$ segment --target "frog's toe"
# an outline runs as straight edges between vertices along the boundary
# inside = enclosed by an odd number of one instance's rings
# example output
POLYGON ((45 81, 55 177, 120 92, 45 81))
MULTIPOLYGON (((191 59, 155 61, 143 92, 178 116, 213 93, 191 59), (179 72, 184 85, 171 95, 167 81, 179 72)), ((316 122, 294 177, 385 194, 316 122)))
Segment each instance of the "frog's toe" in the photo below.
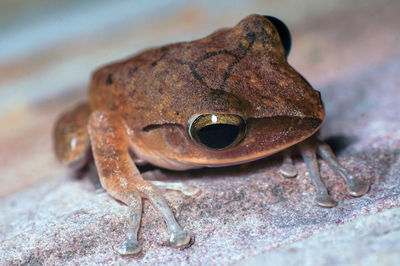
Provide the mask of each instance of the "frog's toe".
POLYGON ((152 184, 158 187, 158 188, 172 190, 179 191, 185 195, 186 196, 194 196, 200 192, 201 191, 200 188, 197 187, 193 185, 188 185, 182 182, 162 181, 148 181, 152 184))
POLYGON ((149 182, 153 185, 156 186, 161 189, 178 191, 182 193, 186 196, 194 196, 200 192, 200 188, 197 187, 193 185, 189 185, 182 182, 168 181, 166 180, 167 176, 158 169, 156 170, 148 171, 142 174, 143 178, 149 182))
POLYGON ((139 253, 142 249, 140 243, 135 239, 126 238, 122 244, 116 249, 119 254, 124 255, 134 255, 139 253))
POLYGON ((189 246, 191 241, 191 238, 189 232, 185 230, 179 230, 181 231, 171 233, 170 240, 169 239, 171 247, 183 249, 189 246))
POLYGON ((365 194, 369 191, 370 187, 369 183, 368 183, 364 181, 353 177, 349 182, 347 185, 347 188, 351 196, 355 197, 359 197, 365 194))
POLYGON ((297 170, 289 153, 287 152, 286 151, 283 155, 283 161, 281 166, 279 170, 282 176, 289 178, 291 178, 296 177, 297 173, 297 170))
POLYGON ((295 166, 294 165, 286 164, 282 164, 282 165, 279 170, 281 175, 285 177, 290 178, 296 177, 297 173, 297 170, 295 166))
POLYGON ((337 202, 329 195, 327 194, 317 194, 314 199, 315 203, 320 206, 323 207, 327 208, 331 208, 337 206, 337 202))
POLYGON ((187 196, 194 196, 198 194, 201 190, 197 186, 191 185, 185 185, 185 188, 181 190, 184 195, 187 196))

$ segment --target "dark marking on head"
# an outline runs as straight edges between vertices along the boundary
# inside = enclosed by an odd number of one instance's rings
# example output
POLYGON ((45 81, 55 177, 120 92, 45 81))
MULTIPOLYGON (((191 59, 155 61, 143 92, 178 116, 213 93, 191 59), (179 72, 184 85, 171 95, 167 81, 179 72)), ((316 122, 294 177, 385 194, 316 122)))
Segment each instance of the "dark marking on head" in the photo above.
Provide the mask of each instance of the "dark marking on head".
POLYGON ((162 48, 161 49, 162 55, 155 61, 152 62, 151 65, 153 67, 157 66, 160 61, 164 59, 164 58, 167 54, 168 49, 166 48, 167 49, 162 49, 166 47, 164 47, 162 48))
POLYGON ((107 85, 112 85, 113 81, 112 78, 112 74, 111 73, 107 75, 106 84, 107 85))
POLYGON ((246 34, 246 40, 250 42, 254 42, 254 41, 256 37, 256 36, 255 32, 250 32, 246 34))
POLYGON ((180 114, 179 111, 176 111, 175 114, 178 115, 180 114))
POLYGON ((277 66, 278 64, 278 62, 272 59, 270 59, 269 62, 270 65, 273 66, 277 66))
POLYGON ((252 32, 246 33, 245 39, 249 42, 246 48, 243 44, 239 44, 237 48, 232 51, 226 50, 222 50, 211 52, 205 54, 199 58, 193 63, 189 65, 194 78, 198 80, 202 85, 210 89, 215 90, 219 90, 224 91, 227 80, 228 80, 235 65, 241 61, 247 54, 248 52, 253 46, 256 39, 256 33, 252 32), (227 68, 226 72, 224 73, 222 83, 219 88, 213 88, 208 85, 204 80, 202 76, 197 72, 197 66, 203 61, 212 57, 216 56, 222 54, 226 54, 231 56, 235 58, 235 59, 227 68))
POLYGON ((213 89, 205 83, 203 79, 198 73, 196 69, 197 65, 191 64, 189 65, 191 70, 192 74, 196 80, 198 80, 201 84, 202 85, 208 88, 209 89, 213 89))
POLYGON ((228 106, 232 107, 237 110, 242 110, 248 108, 249 104, 243 99, 239 98, 238 95, 236 95, 227 91, 220 90, 216 89, 217 90, 211 90, 210 94, 209 94, 201 99, 200 101, 205 104, 213 106, 213 110, 217 112, 220 111, 224 111, 226 110, 226 106, 228 106))
POLYGON ((137 66, 134 67, 129 69, 128 73, 129 77, 132 77, 133 73, 136 72, 139 67, 137 66))

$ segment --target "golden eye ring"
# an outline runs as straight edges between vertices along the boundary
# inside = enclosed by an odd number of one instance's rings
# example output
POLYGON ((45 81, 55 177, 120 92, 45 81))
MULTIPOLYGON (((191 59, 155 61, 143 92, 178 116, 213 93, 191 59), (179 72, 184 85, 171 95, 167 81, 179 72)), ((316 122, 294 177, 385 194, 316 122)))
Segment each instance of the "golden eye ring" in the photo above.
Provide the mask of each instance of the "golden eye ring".
POLYGON ((190 137, 197 143, 210 149, 219 150, 230 148, 236 145, 244 138, 246 131, 246 124, 244 119, 240 115, 234 114, 202 114, 195 117, 190 121, 188 129, 190 137))

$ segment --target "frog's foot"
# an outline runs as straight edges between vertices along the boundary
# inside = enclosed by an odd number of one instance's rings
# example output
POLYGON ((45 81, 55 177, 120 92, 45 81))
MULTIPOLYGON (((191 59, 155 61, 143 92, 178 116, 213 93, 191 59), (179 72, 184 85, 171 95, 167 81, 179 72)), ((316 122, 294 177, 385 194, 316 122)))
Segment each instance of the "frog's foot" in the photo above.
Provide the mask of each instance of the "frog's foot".
POLYGON ((140 225, 142 209, 142 201, 140 195, 137 193, 132 193, 131 198, 131 202, 129 205, 129 209, 130 213, 128 231, 125 239, 120 246, 116 249, 119 254, 124 255, 133 255, 139 253, 141 250, 141 246, 138 241, 137 237, 138 231, 140 225))
POLYGON ((316 154, 317 152, 328 165, 345 180, 350 195, 355 196, 360 196, 366 194, 369 189, 369 184, 357 178, 339 163, 336 157, 329 146, 315 137, 313 137, 299 144, 300 150, 309 172, 312 182, 316 188, 317 194, 315 198, 316 204, 323 207, 333 207, 337 205, 337 203, 328 193, 327 189, 321 180, 320 175, 319 167, 316 154))
POLYGON ((159 191, 150 183, 142 178, 140 173, 130 157, 128 143, 127 139, 119 118, 114 115, 107 112, 96 111, 92 113, 89 122, 89 133, 92 146, 93 154, 102 186, 115 198, 123 202, 129 206, 130 214, 128 231, 125 239, 117 249, 118 252, 123 255, 135 254, 141 251, 141 247, 137 239, 138 230, 140 225, 142 208, 142 198, 146 198, 150 200, 155 209, 162 215, 170 233, 170 246, 177 248, 184 248, 190 245, 191 238, 189 232, 181 228, 175 219, 174 215, 159 191))
POLYGON ((165 181, 161 181, 167 179, 166 175, 164 175, 159 169, 155 169, 157 170, 148 171, 142 174, 143 178, 148 181, 153 185, 161 189, 166 190, 173 190, 178 191, 182 193, 186 196, 193 196, 199 193, 201 191, 198 187, 191 185, 184 184, 183 182, 165 181))
POLYGON ((197 187, 192 185, 188 185, 181 182, 161 181, 150 181, 150 183, 162 189, 174 190, 178 191, 182 193, 186 196, 193 196, 199 193, 200 191, 201 190, 197 187))
POLYGON ((191 237, 189 233, 185 230, 181 230, 181 231, 173 233, 172 235, 172 232, 170 238, 169 242, 170 246, 176 248, 183 249, 191 245, 191 237))

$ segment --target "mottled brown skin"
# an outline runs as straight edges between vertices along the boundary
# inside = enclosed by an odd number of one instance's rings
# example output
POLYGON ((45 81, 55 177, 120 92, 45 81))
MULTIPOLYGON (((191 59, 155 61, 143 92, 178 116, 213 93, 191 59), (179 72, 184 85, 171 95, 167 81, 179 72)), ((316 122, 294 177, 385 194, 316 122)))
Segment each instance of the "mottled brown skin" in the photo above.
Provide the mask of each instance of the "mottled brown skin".
MULTIPOLYGON (((133 57, 99 68, 93 75, 89 91, 89 104, 84 104, 65 114, 58 121, 55 131, 55 153, 62 163, 77 168, 87 162, 87 153, 91 147, 102 186, 114 197, 124 202, 131 207, 131 223, 127 238, 118 251, 122 254, 133 254, 141 251, 136 237, 141 211, 141 197, 149 198, 164 217, 171 232, 171 246, 186 247, 190 240, 188 232, 180 228, 162 197, 152 185, 143 179, 134 162, 146 162, 169 169, 180 170, 203 167, 215 167, 239 164, 259 159, 290 147, 314 135, 324 119, 324 111, 319 92, 314 90, 287 62, 279 33, 269 19, 258 15, 250 15, 234 27, 217 31, 205 38, 190 42, 178 43, 147 50, 133 57), (226 149, 214 150, 198 144, 187 133, 191 121, 200 114, 237 114, 246 121, 246 136, 236 145, 226 149)), ((333 156, 330 149, 313 137, 299 146, 311 173, 312 179, 317 188, 317 204, 329 207, 335 205, 320 181, 316 152, 324 149, 333 156)), ((348 183, 355 182, 356 196, 366 193, 368 189, 347 172, 342 175, 348 183)), ((286 176, 297 175, 289 155, 285 159, 281 172, 286 176)), ((334 157, 332 166, 339 174, 343 169, 334 157)))
POLYGON ((248 17, 231 29, 222 29, 205 38, 191 42, 174 44, 146 51, 132 58, 103 67, 94 73, 89 93, 90 109, 117 112, 132 134, 133 149, 138 156, 155 165, 173 169, 186 169, 202 166, 218 166, 230 164, 236 164, 261 158, 292 145, 312 135, 319 127, 324 117, 324 113, 319 94, 288 64, 277 32, 268 19, 257 15, 248 17), (205 113, 228 113, 239 114, 247 119, 248 127, 246 139, 233 149, 223 151, 213 152, 193 144, 187 134, 188 121, 196 115, 205 113), (297 128, 297 123, 307 124, 297 128))

